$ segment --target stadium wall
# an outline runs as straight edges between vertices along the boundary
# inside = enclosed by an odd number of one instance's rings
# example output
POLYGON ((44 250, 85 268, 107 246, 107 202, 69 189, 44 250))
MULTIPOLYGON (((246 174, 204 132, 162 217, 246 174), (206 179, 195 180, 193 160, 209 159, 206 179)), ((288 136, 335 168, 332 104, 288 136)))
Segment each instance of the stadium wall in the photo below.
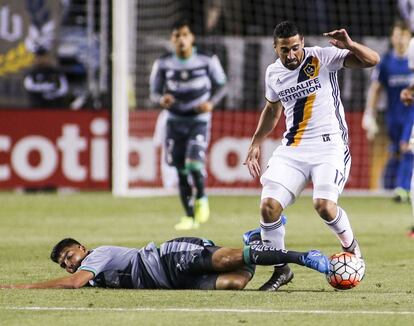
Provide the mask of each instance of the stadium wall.
MULTIPOLYGON (((108 112, 82 111, 84 112, 40 110, 21 111, 11 110, 0 110, 0 189, 43 189, 70 188, 94 190, 110 190, 110 116, 108 112)), ((257 189, 261 186, 258 181, 251 178, 243 162, 260 113, 256 111, 232 112, 217 111, 213 117, 212 130, 207 167, 209 188, 230 188, 257 189)), ((159 111, 138 111, 130 113, 130 137, 129 177, 130 187, 136 189, 163 188, 163 181, 161 167, 161 150, 154 141, 153 134, 159 111)), ((356 189, 369 189, 372 164, 371 151, 360 126, 361 112, 349 112, 346 117, 350 131, 350 145, 352 156, 352 170, 346 187, 356 189)), ((262 163, 263 168, 275 147, 279 144, 284 127, 282 122, 266 141, 262 148, 262 163)))

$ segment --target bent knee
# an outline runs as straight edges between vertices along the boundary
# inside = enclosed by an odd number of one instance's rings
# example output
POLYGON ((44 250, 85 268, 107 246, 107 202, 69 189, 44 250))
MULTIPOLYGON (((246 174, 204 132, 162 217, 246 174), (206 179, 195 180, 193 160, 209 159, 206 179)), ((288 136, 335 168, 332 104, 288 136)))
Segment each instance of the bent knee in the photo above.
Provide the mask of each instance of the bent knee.
POLYGON ((332 201, 325 199, 315 199, 314 202, 314 207, 317 212, 321 218, 322 217, 325 220, 330 221, 334 219, 336 215, 337 207, 336 203, 332 201))
POLYGON ((233 263, 233 259, 230 255, 226 254, 221 254, 223 255, 213 255, 213 266, 219 267, 217 268, 225 271, 229 269, 230 266, 231 268, 233 263))
POLYGON ((263 217, 264 222, 269 223, 276 221, 280 216, 282 212, 283 208, 282 207, 275 199, 270 198, 266 198, 261 201, 261 203, 260 208, 262 217, 263 217))

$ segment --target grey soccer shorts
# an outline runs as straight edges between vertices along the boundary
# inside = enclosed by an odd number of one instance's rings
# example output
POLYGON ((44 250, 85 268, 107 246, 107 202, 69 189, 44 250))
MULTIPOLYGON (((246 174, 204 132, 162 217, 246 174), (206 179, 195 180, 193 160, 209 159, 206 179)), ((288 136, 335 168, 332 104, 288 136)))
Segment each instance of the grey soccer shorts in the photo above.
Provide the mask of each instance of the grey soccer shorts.
POLYGON ((170 240, 160 245, 160 256, 167 274, 174 289, 199 289, 210 290, 215 289, 216 280, 219 274, 213 270, 212 261, 212 254, 221 247, 216 247, 212 241, 204 239, 192 237, 183 237, 170 240))
POLYGON ((166 160, 169 165, 174 166, 180 169, 184 168, 186 160, 199 161, 197 162, 205 163, 207 150, 209 139, 209 122, 205 121, 199 121, 189 119, 189 120, 167 120, 166 145, 166 160))

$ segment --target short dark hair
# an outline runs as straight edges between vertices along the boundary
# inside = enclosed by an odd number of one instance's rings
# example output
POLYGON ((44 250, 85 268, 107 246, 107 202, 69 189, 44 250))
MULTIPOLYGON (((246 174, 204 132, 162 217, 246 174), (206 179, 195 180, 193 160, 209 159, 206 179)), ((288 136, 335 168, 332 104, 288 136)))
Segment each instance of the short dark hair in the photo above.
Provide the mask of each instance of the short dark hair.
POLYGON ((404 31, 407 30, 411 32, 411 29, 408 23, 402 20, 396 20, 392 26, 390 35, 391 34, 395 28, 399 28, 404 31))
POLYGON ((192 33, 192 27, 190 21, 186 19, 181 19, 174 22, 171 27, 171 31, 172 33, 175 29, 176 30, 180 29, 184 27, 188 27, 188 28, 192 33))
POLYGON ((63 250, 64 249, 73 245, 81 245, 78 241, 72 238, 65 238, 58 242, 53 248, 50 255, 50 259, 55 262, 58 263, 58 259, 60 255, 63 250))
POLYGON ((288 38, 299 34, 302 38, 303 34, 300 28, 294 23, 290 21, 284 21, 278 24, 277 24, 274 30, 273 36, 274 40, 274 42, 276 42, 278 38, 288 38))

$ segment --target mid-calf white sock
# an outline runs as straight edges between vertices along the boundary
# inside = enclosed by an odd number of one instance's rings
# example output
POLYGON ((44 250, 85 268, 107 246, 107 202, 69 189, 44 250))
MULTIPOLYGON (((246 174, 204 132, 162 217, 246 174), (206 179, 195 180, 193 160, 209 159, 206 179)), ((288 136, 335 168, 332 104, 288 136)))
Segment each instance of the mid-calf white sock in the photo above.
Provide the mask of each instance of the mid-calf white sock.
POLYGON ((337 214, 334 220, 330 222, 325 222, 326 224, 336 235, 340 241, 343 247, 348 248, 352 243, 354 236, 348 217, 346 213, 343 209, 338 206, 337 209, 337 214))
POLYGON ((285 244, 284 240, 285 234, 285 227, 282 221, 282 218, 280 218, 276 222, 268 223, 260 221, 261 232, 261 236, 263 244, 274 247, 279 250, 285 249, 285 244))

